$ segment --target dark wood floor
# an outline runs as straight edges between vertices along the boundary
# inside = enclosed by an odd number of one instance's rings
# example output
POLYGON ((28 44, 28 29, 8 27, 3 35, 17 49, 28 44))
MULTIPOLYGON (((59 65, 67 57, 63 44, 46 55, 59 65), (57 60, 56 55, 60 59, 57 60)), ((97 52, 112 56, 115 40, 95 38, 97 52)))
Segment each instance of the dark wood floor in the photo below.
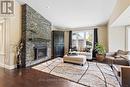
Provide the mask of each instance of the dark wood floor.
POLYGON ((9 70, 1 68, 0 69, 0 87, 84 87, 76 83, 60 78, 46 73, 42 72, 29 68, 19 70, 15 69, 17 70, 9 70))

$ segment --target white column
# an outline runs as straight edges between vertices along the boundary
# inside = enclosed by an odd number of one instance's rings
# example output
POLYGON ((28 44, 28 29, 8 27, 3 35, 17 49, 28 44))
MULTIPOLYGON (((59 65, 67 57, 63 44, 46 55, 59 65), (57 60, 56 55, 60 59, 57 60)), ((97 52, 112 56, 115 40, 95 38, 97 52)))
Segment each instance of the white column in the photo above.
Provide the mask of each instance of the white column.
POLYGON ((76 35, 76 47, 79 51, 78 42, 78 35, 76 35))
POLYGON ((126 50, 129 50, 130 52, 130 26, 126 27, 126 50))
POLYGON ((86 32, 84 32, 84 49, 86 46, 86 32))
POLYGON ((128 49, 130 52, 130 26, 128 29, 128 49))

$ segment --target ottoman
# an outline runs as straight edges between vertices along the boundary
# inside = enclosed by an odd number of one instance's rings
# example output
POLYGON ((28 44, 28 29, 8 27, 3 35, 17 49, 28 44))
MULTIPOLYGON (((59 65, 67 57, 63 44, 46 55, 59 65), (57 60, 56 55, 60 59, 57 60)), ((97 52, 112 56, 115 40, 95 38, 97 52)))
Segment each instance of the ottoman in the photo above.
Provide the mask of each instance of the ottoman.
POLYGON ((86 62, 86 56, 84 55, 77 55, 71 56, 65 55, 63 58, 63 60, 64 62, 77 64, 84 65, 86 62))

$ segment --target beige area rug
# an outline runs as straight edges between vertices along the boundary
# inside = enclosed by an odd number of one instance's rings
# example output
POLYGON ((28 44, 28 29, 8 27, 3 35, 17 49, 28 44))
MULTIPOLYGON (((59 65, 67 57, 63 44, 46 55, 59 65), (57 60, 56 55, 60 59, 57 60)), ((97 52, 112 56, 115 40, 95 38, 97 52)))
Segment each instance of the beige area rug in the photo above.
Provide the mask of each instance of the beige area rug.
POLYGON ((83 85, 87 87, 120 87, 119 83, 116 78, 111 68, 111 67, 106 64, 99 63, 95 62, 85 62, 87 63, 83 66, 72 64, 67 63, 63 63, 63 59, 61 58, 57 58, 46 62, 33 67, 31 68, 38 70, 57 76, 70 80, 83 85))

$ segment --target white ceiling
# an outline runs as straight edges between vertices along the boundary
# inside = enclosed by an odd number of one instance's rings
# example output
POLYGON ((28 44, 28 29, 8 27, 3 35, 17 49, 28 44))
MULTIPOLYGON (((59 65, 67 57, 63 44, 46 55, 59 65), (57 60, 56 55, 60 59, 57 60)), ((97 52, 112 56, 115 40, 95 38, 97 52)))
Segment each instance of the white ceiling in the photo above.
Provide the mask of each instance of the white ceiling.
POLYGON ((42 15, 52 23, 53 25, 61 27, 75 28, 80 27, 87 27, 94 26, 103 25, 107 23, 109 19, 113 9, 115 5, 117 0, 17 0, 27 3, 29 5, 42 15))

